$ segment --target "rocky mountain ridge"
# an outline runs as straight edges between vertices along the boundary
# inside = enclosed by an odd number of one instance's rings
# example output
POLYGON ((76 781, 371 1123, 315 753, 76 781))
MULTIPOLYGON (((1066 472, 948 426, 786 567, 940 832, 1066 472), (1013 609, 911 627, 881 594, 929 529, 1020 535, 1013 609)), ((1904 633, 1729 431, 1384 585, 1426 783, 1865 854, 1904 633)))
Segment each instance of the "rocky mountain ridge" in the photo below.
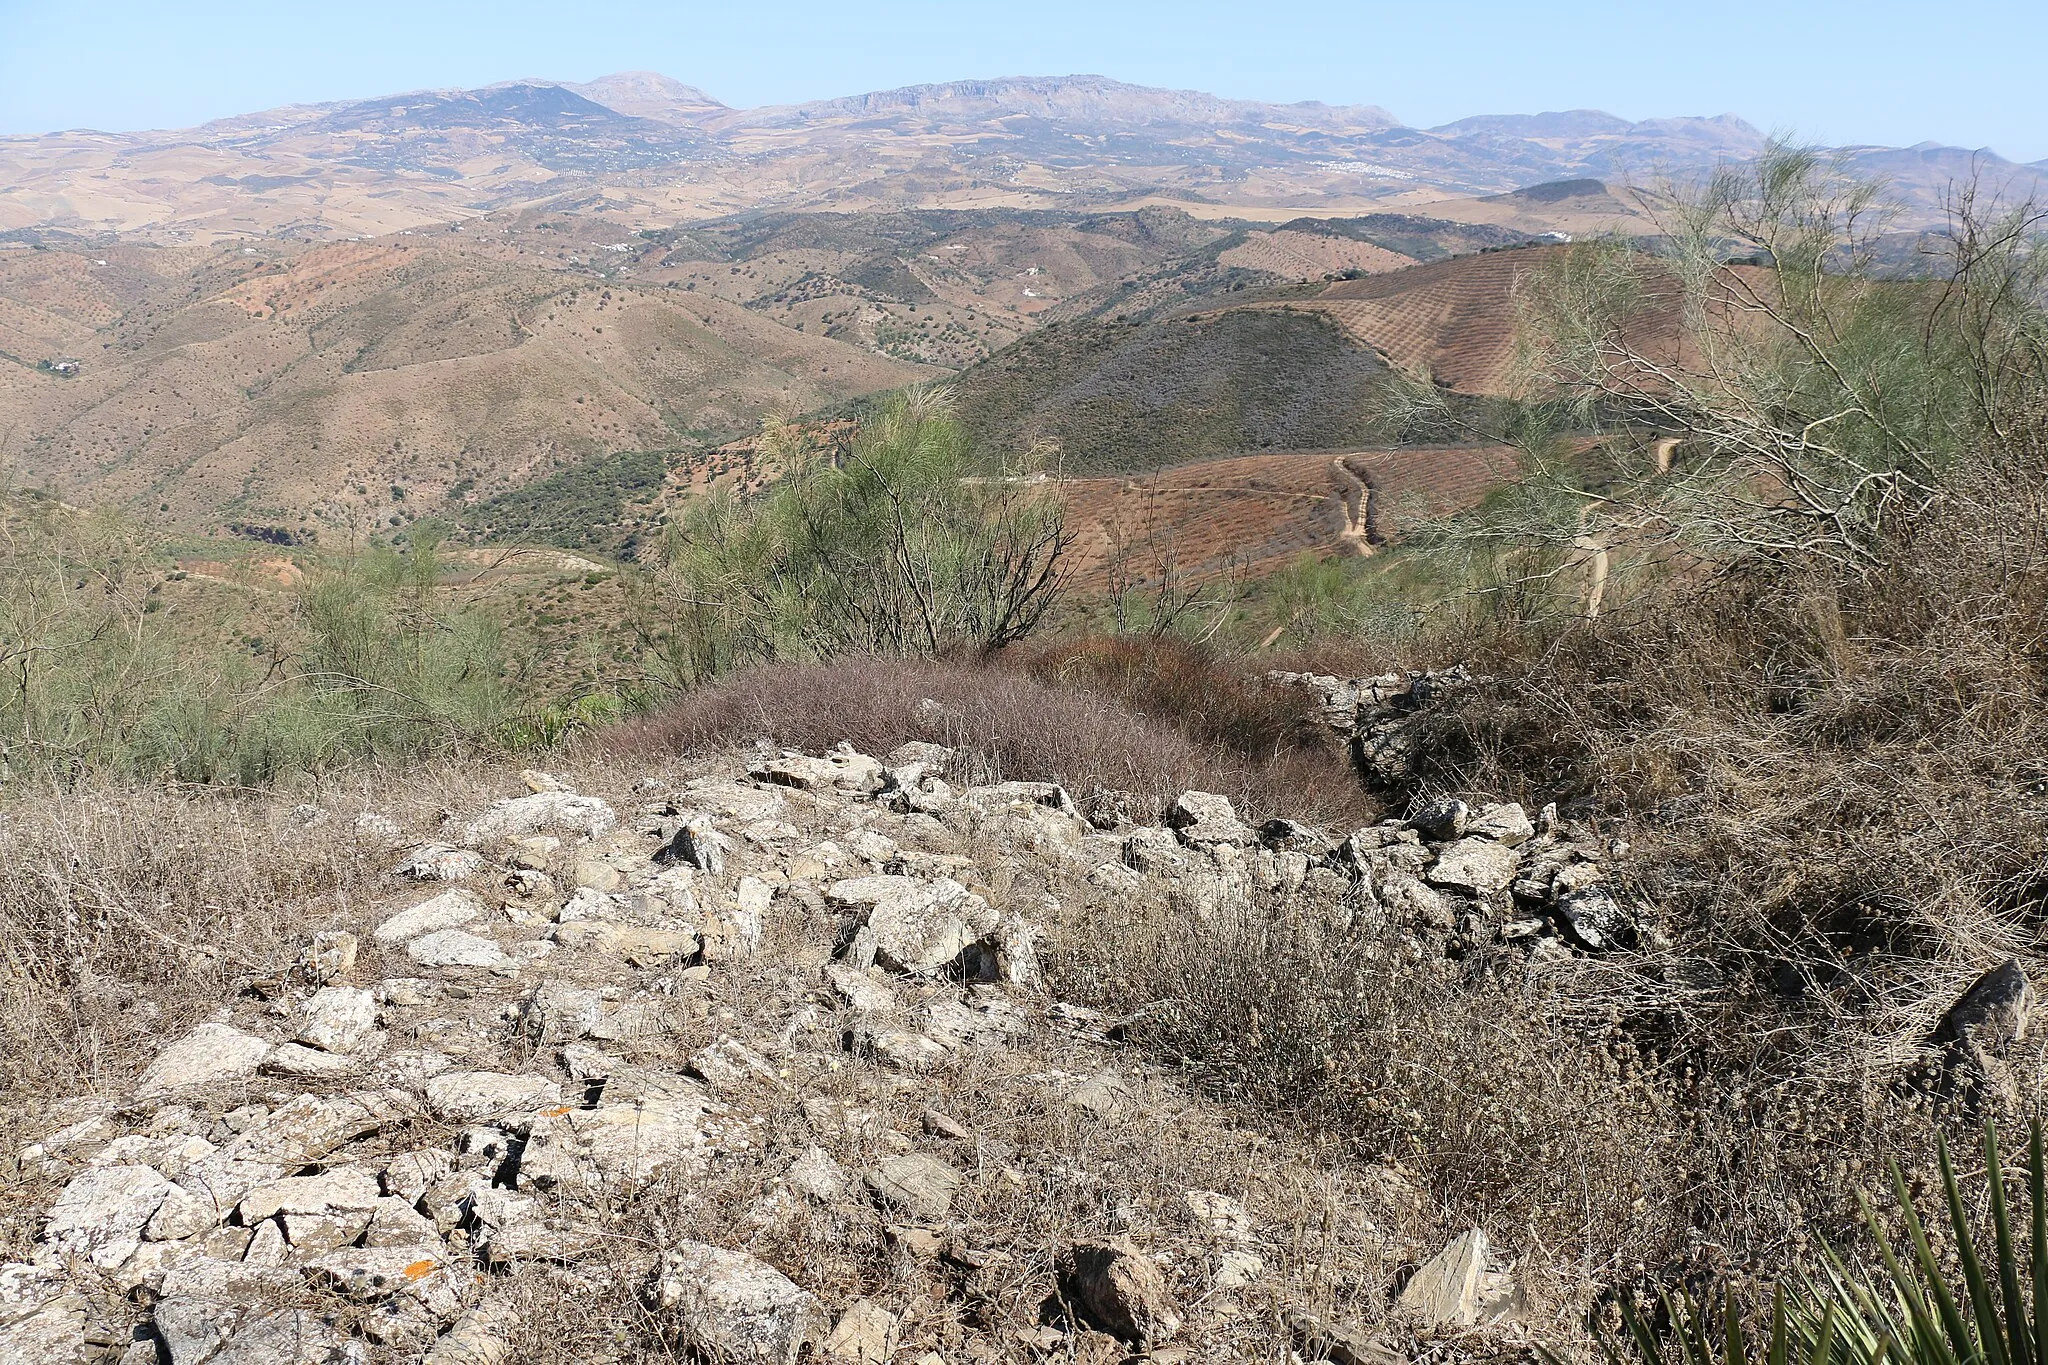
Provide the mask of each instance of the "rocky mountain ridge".
MULTIPOLYGON (((1252 210, 1337 214, 1509 191, 1533 183, 1589 176, 1642 182, 1757 153, 1765 139, 1734 115, 1627 122, 1595 111, 1472 118, 1424 131, 1372 106, 1278 105, 1138 86, 1095 75, 960 81, 750 110, 731 109, 697 88, 638 71, 583 83, 531 80, 260 111, 187 130, 128 133, 77 131, 0 139, 0 230, 145 231, 182 239, 287 232, 317 240, 418 226, 597 194, 640 227, 761 209, 1136 206, 1161 201, 1211 213, 1252 210)), ((2043 170, 1957 149, 1903 158, 1881 148, 1852 153, 1890 171, 1919 217, 1934 211, 1958 164, 1970 163, 1997 179, 2032 185, 2043 170)))

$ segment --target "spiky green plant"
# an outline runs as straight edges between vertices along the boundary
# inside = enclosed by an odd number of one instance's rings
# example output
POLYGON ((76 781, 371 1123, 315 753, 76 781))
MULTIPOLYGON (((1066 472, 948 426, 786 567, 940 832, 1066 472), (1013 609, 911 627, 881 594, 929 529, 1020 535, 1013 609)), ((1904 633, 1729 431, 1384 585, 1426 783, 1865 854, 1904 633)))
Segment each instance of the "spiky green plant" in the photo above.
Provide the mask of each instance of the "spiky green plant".
MULTIPOLYGON (((1859 1195, 1862 1216, 1875 1244, 1881 1272, 1857 1269, 1830 1247, 1818 1268, 1802 1267, 1774 1295, 1767 1340, 1748 1328, 1732 1289, 1724 1289, 1718 1326, 1682 1292, 1659 1296, 1667 1327, 1660 1333, 1637 1301, 1622 1301, 1623 1336, 1597 1326, 1595 1336, 1610 1365, 1621 1365, 1624 1347, 1631 1347, 1643 1365, 2048 1365, 2048 1170, 2040 1121, 2032 1126, 2026 1177, 2028 1233, 2024 1248, 2017 1239, 2002 1155, 1994 1125, 1986 1124, 1984 1150, 1990 1224, 1988 1244, 1970 1212, 1946 1141, 1938 1143, 1938 1159, 1955 1264, 1942 1263, 1896 1163, 1889 1168, 1905 1233, 1902 1246, 1891 1236, 1868 1199, 1859 1195)), ((1545 1350, 1545 1362, 1560 1364, 1545 1350)))

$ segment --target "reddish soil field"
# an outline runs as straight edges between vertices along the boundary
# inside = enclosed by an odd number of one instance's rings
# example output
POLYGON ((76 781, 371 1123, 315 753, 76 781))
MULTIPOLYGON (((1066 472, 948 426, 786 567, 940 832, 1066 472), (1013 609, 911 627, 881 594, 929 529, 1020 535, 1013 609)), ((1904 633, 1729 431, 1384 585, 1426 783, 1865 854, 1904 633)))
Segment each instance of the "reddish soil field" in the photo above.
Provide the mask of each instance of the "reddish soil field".
POLYGON ((1278 452, 1222 459, 1173 468, 1156 475, 1066 480, 1063 484, 1077 531, 1078 584, 1086 591, 1107 588, 1120 555, 1136 579, 1155 579, 1167 566, 1198 579, 1238 569, 1256 575, 1273 572, 1307 552, 1356 553, 1366 544, 1398 538, 1401 520, 1467 509, 1518 472, 1515 452, 1503 446, 1278 452))

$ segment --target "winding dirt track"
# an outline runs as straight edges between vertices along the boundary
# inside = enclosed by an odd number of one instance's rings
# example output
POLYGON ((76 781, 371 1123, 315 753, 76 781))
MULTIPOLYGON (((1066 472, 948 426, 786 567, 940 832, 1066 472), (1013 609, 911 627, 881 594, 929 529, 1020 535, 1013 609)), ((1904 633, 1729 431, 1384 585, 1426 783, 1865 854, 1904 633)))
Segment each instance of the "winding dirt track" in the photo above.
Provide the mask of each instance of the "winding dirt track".
POLYGON ((1363 556, 1399 537, 1402 523, 1468 508, 1520 471, 1515 452, 1504 445, 1391 449, 1276 452, 1195 463, 1148 476, 1071 479, 1062 483, 1078 538, 1075 560, 1083 587, 1104 587, 1120 555, 1126 570, 1143 579, 1171 570, 1200 579, 1229 572, 1271 573, 1309 553, 1363 556))

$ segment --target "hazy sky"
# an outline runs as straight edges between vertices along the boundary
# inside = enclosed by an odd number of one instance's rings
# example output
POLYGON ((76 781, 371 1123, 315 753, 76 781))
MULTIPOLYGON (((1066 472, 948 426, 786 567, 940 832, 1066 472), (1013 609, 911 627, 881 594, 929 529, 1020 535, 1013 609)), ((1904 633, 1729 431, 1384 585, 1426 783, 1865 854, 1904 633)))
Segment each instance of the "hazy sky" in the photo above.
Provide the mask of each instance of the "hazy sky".
POLYGON ((1245 98, 1379 104, 1421 127, 1472 114, 1597 107, 1631 118, 1736 112, 1760 126, 1823 141, 1905 144, 1926 140, 1993 149, 2015 160, 2048 159, 2048 4, 1981 0, 1949 5, 1791 0, 1752 4, 1532 0, 1374 3, 1115 3, 870 0, 688 3, 594 0, 575 5, 437 0, 266 3, 0 0, 0 133, 179 126, 272 106, 540 76, 574 81, 621 69, 658 69, 736 105, 789 102, 962 77, 1086 73, 1245 98))

